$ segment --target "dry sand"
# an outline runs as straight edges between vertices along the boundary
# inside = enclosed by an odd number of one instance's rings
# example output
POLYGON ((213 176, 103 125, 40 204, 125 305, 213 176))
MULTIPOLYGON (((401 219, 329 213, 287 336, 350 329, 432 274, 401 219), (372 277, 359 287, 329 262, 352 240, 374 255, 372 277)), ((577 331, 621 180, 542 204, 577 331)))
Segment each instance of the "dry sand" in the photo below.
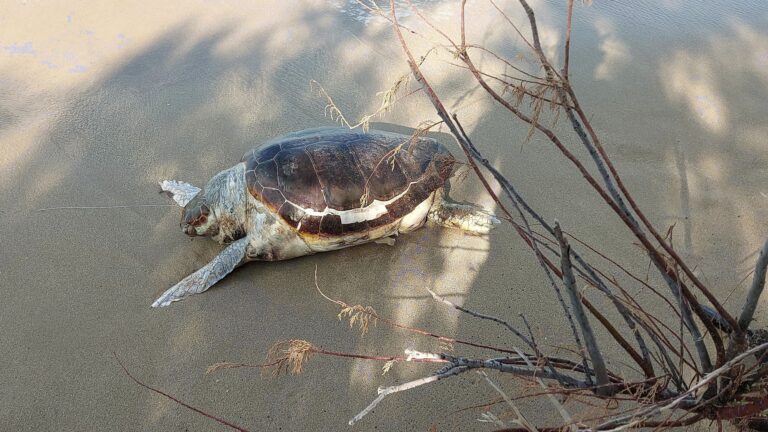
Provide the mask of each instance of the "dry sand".
MULTIPOLYGON (((499 329, 461 317, 430 300, 423 287, 428 284, 457 302, 512 319, 523 311, 534 324, 540 339, 553 344, 567 341, 554 299, 533 260, 507 226, 485 240, 431 227, 399 239, 396 246, 371 245, 279 263, 251 264, 233 273, 209 292, 158 311, 148 307, 160 293, 203 264, 221 249, 210 241, 186 238, 178 228, 179 209, 158 193, 157 181, 170 178, 202 184, 253 146, 282 133, 332 123, 323 114, 324 100, 310 91, 309 80, 318 80, 350 117, 374 110, 378 103, 375 96, 407 69, 386 25, 355 19, 354 2, 264 1, 248 3, 223 0, 192 2, 171 1, 149 7, 146 2, 2 2, 0 26, 0 221, 3 250, 0 260, 0 422, 3 430, 218 430, 222 427, 132 383, 115 362, 113 350, 136 376, 206 410, 255 430, 427 430, 434 421, 447 430, 487 430, 474 413, 450 414, 457 409, 495 396, 474 374, 392 397, 352 429, 345 423, 374 397, 377 387, 427 374, 430 367, 397 365, 384 377, 379 363, 313 357, 302 376, 273 379, 247 369, 203 375, 207 366, 218 361, 258 362, 277 339, 302 338, 330 350, 393 355, 406 349, 440 350, 436 342, 379 326, 363 339, 335 317, 337 309, 314 292, 314 268, 326 293, 352 304, 373 305, 382 315, 443 334, 506 343, 515 342, 499 329), (47 210, 43 207, 127 206, 131 208, 47 210)), ((585 104, 630 188, 659 227, 675 224, 675 244, 720 296, 732 291, 751 266, 754 251, 768 234, 768 148, 768 32, 768 7, 758 0, 691 11, 675 0, 646 0, 632 7, 600 2, 577 11, 572 74, 585 104)), ((466 78, 452 76, 441 63, 429 70, 448 99, 462 97, 458 109, 479 145, 545 215, 643 272, 646 264, 617 223, 548 143, 537 137, 523 145, 527 129, 511 121, 478 92, 466 92, 466 78)), ((405 130, 435 116, 427 101, 415 95, 382 119, 381 129, 405 130)), ((483 11, 474 11, 472 37, 513 55, 515 48, 503 39, 509 31, 483 11)), ((547 47, 557 53, 561 36, 559 2, 537 1, 547 47)), ((425 2, 441 26, 455 23, 455 3, 425 2)), ((491 204, 476 182, 469 180, 455 187, 457 198, 491 204)), ((736 288, 728 307, 736 309, 744 287, 736 288)), ((546 409, 533 416, 547 418, 546 409)))

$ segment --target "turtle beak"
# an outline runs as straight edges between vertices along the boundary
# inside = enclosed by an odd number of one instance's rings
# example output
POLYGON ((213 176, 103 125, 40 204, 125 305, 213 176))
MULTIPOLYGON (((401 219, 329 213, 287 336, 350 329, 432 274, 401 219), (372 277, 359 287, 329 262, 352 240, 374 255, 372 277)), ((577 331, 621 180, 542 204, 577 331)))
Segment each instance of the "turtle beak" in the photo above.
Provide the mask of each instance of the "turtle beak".
POLYGON ((182 229, 185 234, 189 236, 197 236, 197 234, 196 230, 194 226, 189 224, 182 224, 182 229))

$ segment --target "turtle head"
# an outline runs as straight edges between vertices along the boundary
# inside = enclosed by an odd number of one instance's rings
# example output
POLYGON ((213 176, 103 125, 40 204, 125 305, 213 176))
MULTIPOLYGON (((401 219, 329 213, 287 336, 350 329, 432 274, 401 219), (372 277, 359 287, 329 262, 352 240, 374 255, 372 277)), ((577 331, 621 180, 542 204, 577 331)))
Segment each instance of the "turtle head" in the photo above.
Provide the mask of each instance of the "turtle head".
POLYGON ((183 211, 180 225, 183 232, 190 236, 203 236, 210 237, 220 243, 229 243, 245 236, 246 202, 245 196, 247 189, 245 185, 243 163, 219 173, 210 180, 203 190, 196 194, 186 205, 183 211))
POLYGON ((191 201, 187 203, 183 210, 181 221, 181 227, 183 232, 190 236, 211 236, 218 232, 216 217, 207 203, 205 199, 205 194, 201 192, 196 195, 191 201))

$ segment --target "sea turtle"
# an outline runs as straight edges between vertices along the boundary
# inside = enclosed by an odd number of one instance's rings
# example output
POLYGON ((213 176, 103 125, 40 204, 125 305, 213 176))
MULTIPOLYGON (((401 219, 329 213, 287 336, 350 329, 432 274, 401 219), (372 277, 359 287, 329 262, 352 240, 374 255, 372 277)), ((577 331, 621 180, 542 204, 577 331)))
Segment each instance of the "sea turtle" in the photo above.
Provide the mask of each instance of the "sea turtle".
POLYGON ((205 291, 241 264, 250 261, 277 261, 377 241, 391 242, 396 235, 418 229, 428 219, 439 225, 458 228, 474 234, 485 234, 499 221, 495 216, 475 205, 453 201, 448 196, 449 181, 457 162, 446 148, 433 139, 370 130, 366 132, 341 128, 318 128, 291 133, 274 139, 246 153, 240 163, 215 175, 202 190, 189 184, 175 181, 164 181, 159 184, 184 208, 181 220, 182 231, 191 236, 208 236, 228 246, 209 263, 168 290, 153 303, 153 307, 166 306, 189 295, 205 291))

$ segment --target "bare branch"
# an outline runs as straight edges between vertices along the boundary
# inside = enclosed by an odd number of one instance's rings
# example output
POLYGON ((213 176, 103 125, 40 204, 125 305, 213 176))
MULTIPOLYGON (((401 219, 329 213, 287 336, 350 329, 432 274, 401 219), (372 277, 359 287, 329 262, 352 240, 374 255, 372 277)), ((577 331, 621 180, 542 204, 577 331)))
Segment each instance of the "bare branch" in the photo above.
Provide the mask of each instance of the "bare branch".
POLYGON ((748 292, 744 305, 740 314, 738 322, 739 326, 745 333, 751 322, 759 300, 765 286, 766 274, 766 270, 768 266, 768 241, 766 241, 761 250, 756 265, 752 284, 748 292))
POLYGON ((188 409, 213 420, 232 429, 242 432, 249 432, 248 430, 219 417, 213 415, 189 404, 163 391, 148 385, 139 380, 133 376, 119 358, 115 352, 112 352, 113 355, 125 374, 136 384, 140 386, 164 397, 188 409))
POLYGON ((349 421, 349 425, 353 425, 364 417, 369 413, 386 397, 391 394, 412 389, 427 384, 432 383, 451 376, 464 372, 469 369, 466 367, 460 367, 453 367, 442 373, 422 378, 399 385, 395 386, 379 388, 378 391, 378 396, 363 410, 349 421))
POLYGON ((568 0, 567 9, 567 18, 566 33, 564 49, 564 60, 563 73, 562 73, 564 81, 568 81, 568 77, 570 56, 570 48, 572 29, 573 5, 573 0, 568 0))
MULTIPOLYGON (((549 392, 547 392, 547 396, 551 403, 556 409, 565 422, 569 424, 572 423, 572 419, 570 415, 562 404, 549 392)), ((518 355, 524 360, 529 367, 535 367, 532 363, 524 353, 518 351, 518 355)), ((537 383, 545 390, 548 388, 540 378, 536 378, 537 383)), ((577 429, 574 425, 571 429, 573 430, 577 429)))
MULTIPOLYGON (((570 327, 576 344, 582 356, 585 371, 590 371, 585 357, 581 340, 572 316, 564 301, 558 285, 552 275, 553 271, 562 279, 562 275, 554 264, 543 255, 536 240, 532 229, 523 211, 520 206, 523 205, 529 213, 544 226, 548 226, 541 216, 533 211, 516 191, 511 183, 482 156, 466 133, 456 114, 452 117, 454 127, 458 129, 459 135, 454 134, 457 141, 460 145, 474 169, 496 201, 501 206, 502 204, 493 192, 474 161, 478 160, 485 168, 489 170, 505 192, 515 208, 523 223, 523 227, 515 226, 518 233, 533 251, 551 286, 565 315, 570 327)), ((441 105, 438 100, 433 103, 439 111, 441 105)), ((591 383, 589 372, 587 372, 587 382, 591 383)))
POLYGON ((436 301, 440 302, 472 316, 478 318, 495 322, 505 327, 530 347, 535 350, 535 346, 531 340, 506 321, 490 315, 480 313, 456 304, 440 296, 429 288, 426 288, 427 290, 436 301))
MULTIPOLYGON (((559 151, 575 165, 583 177, 630 229, 646 250, 653 263, 662 275, 673 292, 679 289, 698 317, 703 320, 712 338, 718 354, 718 365, 723 361, 724 351, 721 337, 717 333, 696 299, 686 284, 676 278, 674 272, 666 266, 666 261, 651 243, 624 205, 621 197, 615 189, 600 157, 606 155, 597 141, 594 147, 586 137, 579 123, 570 115, 574 129, 590 151, 609 190, 604 189, 586 169, 583 164, 571 151, 567 149, 553 131, 540 124, 535 116, 529 117, 507 101, 490 87, 465 51, 460 58, 467 64, 479 84, 498 102, 520 119, 546 135, 559 151)), ((549 63, 538 42, 537 28, 533 11, 525 0, 518 0, 525 9, 529 19, 534 37, 533 47, 547 73, 550 80, 560 79, 549 63)), ((698 280, 669 245, 664 242, 664 247, 700 291, 712 302, 715 307, 726 319, 730 317, 714 297, 698 280)), ((655 237, 661 238, 640 212, 633 200, 625 193, 627 199, 655 237)), ((701 334, 695 328, 692 320, 687 320, 687 327, 699 335, 692 335, 695 340, 701 341, 701 334)), ((578 104, 572 91, 568 88, 571 99, 580 115, 578 104)), ((611 173, 616 172, 608 159, 604 160, 611 173)), ((702 343, 697 346, 700 355, 707 351, 702 343)), ((706 360, 701 356, 703 366, 709 362, 707 354, 706 360)), ((587 125, 593 137, 594 132, 587 125)), ((618 186, 624 192, 623 184, 618 186)), ((616 178, 617 184, 621 180, 616 178)))
POLYGON ((595 372, 598 386, 597 393, 603 395, 608 395, 612 393, 612 389, 609 386, 609 381, 604 360, 600 351, 594 334, 585 312, 576 286, 570 259, 570 247, 563 235, 558 222, 555 222, 554 229, 554 233, 560 244, 561 250, 561 262, 564 284, 569 295, 576 320, 579 326, 595 372))
POLYGON ((516 416, 512 421, 532 432, 539 432, 537 428, 527 420, 519 409, 510 398, 497 384, 492 381, 484 371, 479 371, 480 374, 491 387, 500 394, 507 404, 511 407, 514 412, 516 416))
MULTIPOLYGON (((485 349, 508 354, 515 354, 514 350, 505 349, 501 347, 478 343, 460 339, 453 338, 434 333, 420 328, 411 327, 379 315, 371 308, 362 308, 357 311, 361 314, 367 314, 375 321, 383 323, 392 327, 404 330, 416 334, 437 339, 439 341, 453 344, 453 343, 485 349)), ((316 277, 315 282, 315 287, 322 297, 331 302, 337 305, 343 309, 349 307, 345 302, 331 298, 321 291, 316 277)))
MULTIPOLYGON (((498 359, 472 359, 442 355, 449 365, 437 371, 436 376, 477 368, 489 368, 521 376, 558 380, 560 384, 550 387, 561 393, 570 388, 581 394, 589 393, 599 399, 611 401, 635 401, 638 405, 625 417, 620 413, 600 426, 609 428, 660 427, 689 424, 705 417, 718 419, 722 410, 731 409, 728 415, 744 417, 738 405, 749 406, 750 413, 755 413, 762 402, 755 402, 744 395, 763 374, 768 374, 768 366, 752 373, 746 366, 733 362, 746 354, 745 335, 764 284, 768 257, 762 257, 738 324, 676 253, 671 240, 661 236, 649 222, 625 187, 578 102, 569 81, 570 55, 573 19, 573 0, 566 0, 567 15, 563 68, 556 70, 542 49, 535 15, 527 0, 518 0, 530 22, 530 39, 526 38, 508 16, 491 0, 492 4, 530 46, 538 61, 545 83, 526 87, 527 76, 511 77, 480 70, 471 60, 469 50, 479 56, 489 52, 498 61, 520 72, 530 70, 525 64, 521 69, 484 47, 472 45, 466 34, 466 0, 460 0, 460 35, 455 41, 429 21, 408 1, 415 13, 454 49, 454 53, 470 72, 483 90, 516 117, 529 125, 530 131, 543 133, 575 167, 590 186, 631 231, 673 294, 663 294, 613 261, 608 260, 663 300, 680 320, 679 330, 658 315, 651 314, 617 278, 593 266, 570 248, 558 225, 551 226, 527 204, 509 181, 487 161, 472 143, 455 114, 451 116, 421 71, 405 40, 395 12, 395 1, 390 0, 390 21, 414 76, 465 154, 476 174, 527 246, 531 248, 555 291, 571 326, 578 349, 565 349, 581 356, 582 363, 552 358, 541 353, 531 335, 529 339, 503 319, 469 310, 441 298, 429 290, 435 298, 465 313, 503 325, 532 347, 537 359, 535 367, 524 354, 498 359), (584 307, 608 330, 615 341, 642 369, 646 379, 639 383, 630 383, 608 370, 584 307), (587 150, 599 174, 586 167, 586 160, 551 128, 544 126, 539 117, 545 102, 556 115, 564 107, 570 121, 570 127, 587 150), (607 296, 635 337, 637 349, 600 308, 581 295, 576 284, 577 276, 607 296), (702 292, 722 318, 719 322, 735 330, 736 349, 725 352, 722 337, 709 312, 700 302, 696 291, 702 292), (501 186, 504 195, 497 196, 484 176, 489 172, 501 186), (570 299, 570 307, 564 302, 556 276, 563 281, 570 299), (517 213, 514 218, 500 198, 506 195, 517 213), (708 342, 712 342, 717 355, 714 368, 708 352, 708 342), (686 366, 694 370, 690 385, 683 378, 686 366), (668 412, 677 409, 690 410, 691 415, 674 416, 668 412), (534 231, 527 219, 540 223, 546 231, 534 231), (699 358, 692 354, 689 340, 683 329, 692 337, 699 358), (646 346, 643 331, 651 338, 653 345, 646 346), (583 381, 573 379, 574 373, 585 373, 583 381), (654 370, 654 361, 663 369, 658 376, 654 370), (708 329, 703 337, 698 327, 702 324, 708 329), (523 100, 530 101, 529 106, 520 106, 523 100), (504 92, 512 88, 512 98, 504 92), (580 345, 582 336, 587 349, 580 345)), ((380 395, 362 416, 386 396, 380 395)), ((438 378, 428 377, 419 382, 433 382, 438 378)), ((767 241, 763 255, 768 255, 767 241)))
POLYGON ((694 385, 690 387, 687 391, 674 398, 670 401, 643 409, 629 415, 615 418, 608 422, 598 426, 599 429, 606 429, 615 425, 621 425, 621 428, 610 429, 612 430, 622 430, 633 426, 664 412, 669 412, 674 409, 692 401, 691 399, 698 390, 703 388, 716 379, 731 371, 733 367, 743 360, 752 355, 768 348, 768 343, 764 343, 742 353, 706 375, 694 385))

